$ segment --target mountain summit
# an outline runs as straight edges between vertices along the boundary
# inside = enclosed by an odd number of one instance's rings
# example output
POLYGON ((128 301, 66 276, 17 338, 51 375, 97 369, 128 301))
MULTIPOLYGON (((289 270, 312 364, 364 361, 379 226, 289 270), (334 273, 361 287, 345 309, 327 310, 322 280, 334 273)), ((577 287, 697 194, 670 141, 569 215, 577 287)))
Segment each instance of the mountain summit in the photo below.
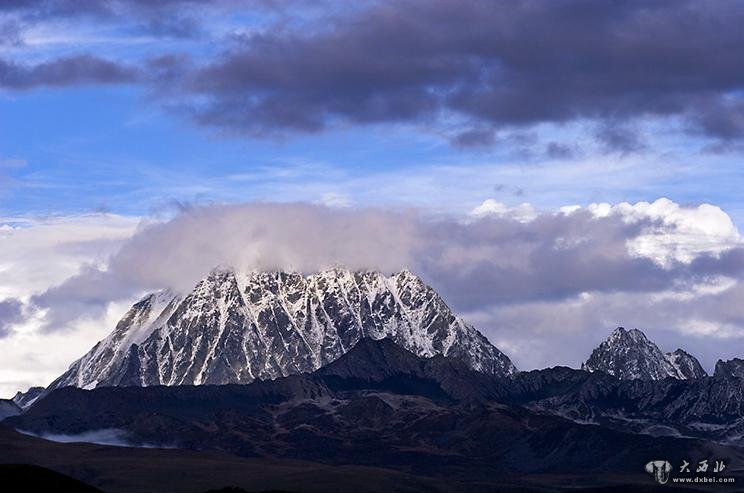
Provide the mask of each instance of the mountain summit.
POLYGON ((426 357, 441 355, 461 360, 472 369, 489 374, 504 376, 517 372, 512 362, 472 326, 454 315, 440 296, 416 276, 405 270, 389 277, 373 271, 355 272, 338 268, 307 276, 285 272, 241 272, 231 269, 216 269, 185 296, 164 292, 149 294, 130 309, 109 336, 97 344, 51 385, 50 389, 65 386, 88 388, 103 386, 134 386, 245 383, 312 371, 337 359, 363 338, 381 339, 386 337, 415 354, 426 357))
POLYGON ((588 360, 582 365, 582 369, 589 371, 602 371, 621 379, 660 380, 665 378, 690 379, 703 377, 707 375, 697 359, 682 349, 669 353, 664 353, 638 329, 627 330, 622 327, 617 327, 607 339, 594 349, 588 360))

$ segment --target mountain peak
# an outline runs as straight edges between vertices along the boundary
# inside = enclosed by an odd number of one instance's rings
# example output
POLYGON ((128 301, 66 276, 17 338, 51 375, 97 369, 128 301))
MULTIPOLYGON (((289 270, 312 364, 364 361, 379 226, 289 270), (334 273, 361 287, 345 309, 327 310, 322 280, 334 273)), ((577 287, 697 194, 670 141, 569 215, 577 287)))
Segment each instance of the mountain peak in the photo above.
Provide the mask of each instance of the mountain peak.
POLYGON ((355 378, 367 380, 379 380, 387 376, 400 373, 413 374, 420 370, 421 359, 411 352, 398 345, 389 337, 377 340, 365 337, 359 340, 350 350, 335 361, 318 370, 318 374, 325 376, 340 376, 346 378, 355 378))
POLYGON ((363 338, 350 350, 338 359, 313 373, 323 379, 324 384, 333 389, 345 390, 366 388, 390 391, 397 393, 411 393, 435 398, 448 397, 456 400, 475 401, 503 395, 503 389, 496 378, 473 370, 460 360, 439 355, 429 358, 422 358, 395 343, 391 338, 378 339, 363 338))
POLYGON ((68 385, 89 388, 105 385, 162 385, 247 383, 257 379, 265 380, 315 370, 337 359, 361 342, 360 350, 370 343, 365 338, 378 340, 388 338, 418 357, 441 355, 461 360, 470 368, 484 373, 505 376, 515 373, 516 369, 509 359, 472 326, 454 314, 438 293, 411 272, 404 271, 388 276, 375 271, 354 271, 338 267, 307 275, 294 272, 270 271, 240 271, 228 266, 218 266, 183 297, 166 292, 146 297, 132 307, 109 336, 71 366, 69 370, 49 387, 54 388, 68 385))
POLYGON ((618 341, 630 341, 633 343, 645 344, 650 342, 643 332, 635 328, 631 329, 626 329, 623 327, 616 327, 610 335, 607 340, 612 343, 616 343, 618 341))
POLYGON ((734 358, 730 360, 718 360, 715 366, 714 376, 719 377, 744 377, 744 359, 734 358))
POLYGON ((681 349, 665 354, 641 331, 637 329, 628 330, 622 327, 617 327, 592 353, 588 360, 582 365, 582 369, 589 371, 602 371, 621 379, 659 380, 666 378, 688 379, 693 378, 699 378, 707 375, 698 361, 688 353, 681 349))
POLYGON ((696 358, 681 348, 678 348, 673 352, 665 354, 666 360, 673 366, 677 373, 675 378, 684 379, 690 379, 701 378, 707 376, 707 373, 696 358))

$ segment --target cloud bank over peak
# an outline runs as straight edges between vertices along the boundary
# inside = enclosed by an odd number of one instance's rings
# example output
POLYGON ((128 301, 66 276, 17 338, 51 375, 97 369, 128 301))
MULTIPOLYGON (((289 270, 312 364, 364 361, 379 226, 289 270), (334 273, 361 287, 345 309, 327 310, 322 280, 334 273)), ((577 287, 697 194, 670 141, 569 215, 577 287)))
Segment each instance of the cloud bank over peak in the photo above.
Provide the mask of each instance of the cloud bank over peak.
POLYGON ((185 292, 217 265, 230 265, 243 270, 285 270, 313 272, 340 265, 354 270, 373 269, 390 272, 408 268, 422 275, 462 308, 546 299, 561 300, 587 292, 652 292, 676 286, 689 286, 709 277, 738 272, 739 234, 724 211, 711 206, 682 207, 663 198, 653 203, 608 205, 594 204, 580 209, 540 212, 525 204, 511 208, 486 201, 472 217, 430 216, 415 210, 399 211, 369 208, 332 208, 315 204, 285 204, 255 203, 188 208, 170 220, 141 223, 136 233, 102 264, 84 266, 79 273, 31 298, 34 304, 50 311, 49 329, 59 329, 81 309, 105 305, 108 301, 126 299, 144 291, 167 288, 185 292))
MULTIPOLYGON (((16 309, 6 311, 16 320, 0 342, 0 347, 31 337, 41 340, 74 333, 83 351, 92 343, 78 327, 96 325, 97 338, 105 334, 119 311, 146 292, 164 288, 187 291, 217 265, 230 265, 243 270, 286 270, 313 272, 341 265, 355 270, 374 269, 389 273, 406 268, 418 274, 442 294, 452 308, 473 322, 496 343, 511 349, 511 355, 524 368, 558 364, 578 364, 611 327, 621 325, 641 327, 662 343, 681 345, 688 340, 701 347, 703 364, 712 365, 717 357, 734 356, 736 344, 712 344, 719 340, 744 341, 744 310, 737 301, 744 293, 744 246, 726 213, 711 205, 682 206, 663 198, 652 203, 596 204, 545 211, 523 205, 508 207, 490 200, 468 216, 431 215, 421 211, 326 206, 306 203, 254 203, 187 207, 169 220, 148 219, 121 229, 108 227, 116 241, 97 244, 97 248, 107 245, 108 253, 95 264, 78 260, 77 269, 42 286, 37 283, 26 297, 13 296, 9 290, 2 302, 23 297, 26 320, 18 323, 16 309)), ((44 252, 40 257, 15 260, 39 265, 44 252)), ((21 236, 3 244, 10 250, 21 236)), ((83 252, 94 243, 81 245, 83 252)))

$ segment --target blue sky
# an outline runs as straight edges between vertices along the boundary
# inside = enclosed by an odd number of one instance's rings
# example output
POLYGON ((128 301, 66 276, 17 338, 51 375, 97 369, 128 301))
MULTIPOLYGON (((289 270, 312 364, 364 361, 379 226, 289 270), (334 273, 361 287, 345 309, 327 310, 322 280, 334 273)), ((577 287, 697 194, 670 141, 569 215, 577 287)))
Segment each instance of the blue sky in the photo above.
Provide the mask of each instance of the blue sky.
MULTIPOLYGON (((460 213, 491 197, 508 204, 528 202, 540 208, 596 202, 651 201, 663 196, 684 204, 716 203, 742 224, 744 214, 737 192, 742 186, 736 107, 721 107, 720 119, 734 126, 721 131, 721 125, 690 130, 703 116, 690 115, 701 107, 651 110, 642 102, 627 112, 609 105, 614 95, 599 93, 584 101, 569 87, 555 106, 572 103, 586 108, 558 116, 530 109, 527 115, 487 115, 438 99, 405 111, 398 108, 421 96, 408 86, 368 89, 356 73, 377 76, 379 72, 363 63, 391 64, 388 75, 381 71, 378 85, 396 77, 399 66, 374 51, 364 52, 366 40, 343 31, 348 22, 363 23, 370 36, 386 34, 376 23, 381 15, 396 16, 402 13, 384 2, 363 2, 352 12, 330 1, 314 5, 298 2, 133 2, 114 0, 78 4, 62 1, 19 3, 0 12, 6 32, 0 56, 20 80, 0 88, 0 157, 3 161, 0 212, 4 215, 81 213, 104 210, 121 214, 146 215, 167 209, 174 202, 202 203, 262 200, 329 202, 356 205, 406 205, 460 213), (328 57, 327 65, 308 65, 308 87, 285 81, 286 77, 304 77, 287 60, 274 56, 259 63, 278 65, 262 77, 287 85, 284 105, 308 104, 308 113, 318 111, 322 127, 309 130, 297 121, 257 115, 263 110, 246 99, 257 82, 246 81, 240 66, 290 44, 300 53, 328 57), (81 55, 138 73, 104 77, 85 64, 44 73, 44 64, 64 64, 81 55), (359 52, 335 52, 322 43, 333 35, 359 45, 359 52), (152 63, 161 57, 178 57, 175 80, 159 73, 152 63), (220 115, 205 124, 197 108, 214 103, 220 115), (346 78, 351 81, 339 87, 352 93, 348 102, 329 92, 346 78), (354 92, 361 107, 369 97, 372 110, 354 110, 354 92), (337 68, 350 56, 361 68, 337 68), (563 151, 552 156, 544 151, 551 145, 563 151), (247 108, 233 115, 231 109, 242 104, 247 108), (236 97, 233 84, 246 85, 236 97), (411 92, 398 101, 397 90, 411 92)), ((413 39, 403 38, 377 48, 411 50, 411 62, 432 54, 413 39)), ((555 12, 513 12, 539 27, 542 16, 564 19, 558 7, 555 12)), ((738 100, 737 83, 727 80, 728 88, 719 88, 720 106, 738 100)), ((707 95, 725 73, 711 73, 698 90, 707 95)), ((553 77, 592 77, 562 65, 553 77)), ((682 44, 671 54, 691 58, 689 69, 694 72, 694 54, 682 44)), ((513 95, 539 105, 544 95, 535 91, 513 95)), ((627 61, 608 59, 606 73, 620 72, 627 61)), ((631 26, 635 7, 631 6, 615 27, 631 26)), ((411 84, 434 85, 441 75, 434 72, 411 84)), ((453 81, 426 91, 454 91, 464 82, 453 81)), ((628 82, 627 92, 646 97, 636 80, 628 82)), ((589 65, 600 53, 577 53, 589 65)), ((508 45, 493 55, 509 61, 508 45)), ((452 5, 440 1, 430 9, 444 11, 452 5)), ((590 14, 606 23, 611 12, 590 14)), ((719 36, 701 25, 701 36, 719 36)), ((644 44, 647 33, 639 30, 637 43, 644 44)), ((450 44, 456 45, 461 35, 454 31, 450 44)), ((401 84, 413 75, 401 71, 401 84)), ((467 71, 454 62, 451 71, 467 71)), ((676 73, 669 80, 684 85, 676 73)), ((715 15, 731 16, 722 7, 715 15)), ((255 89, 258 98, 269 90, 255 89)), ((457 10, 466 17, 468 5, 457 10)), ((494 61, 485 57, 484 70, 494 61)))
MULTIPOLYGON (((122 214, 145 215, 164 211, 174 202, 231 202, 251 200, 324 201, 343 196, 343 203, 357 205, 405 205, 457 212, 467 211, 490 197, 511 205, 526 202, 545 208, 594 202, 651 201, 664 196, 681 203, 713 203, 721 206, 740 223, 743 219, 738 193, 743 183, 738 152, 716 153, 701 151, 702 144, 686 137, 672 137, 655 144, 663 149, 637 153, 589 154, 577 158, 553 159, 533 155, 511 143, 489 149, 462 149, 451 145, 430 129, 408 124, 351 127, 315 134, 262 138, 241 138, 184 122, 150 103, 140 89, 119 86, 45 89, 6 94, 0 100, 0 153, 7 162, 0 212, 4 215, 84 213, 102 210, 122 214)), ((580 133, 579 124, 542 131, 580 133)))

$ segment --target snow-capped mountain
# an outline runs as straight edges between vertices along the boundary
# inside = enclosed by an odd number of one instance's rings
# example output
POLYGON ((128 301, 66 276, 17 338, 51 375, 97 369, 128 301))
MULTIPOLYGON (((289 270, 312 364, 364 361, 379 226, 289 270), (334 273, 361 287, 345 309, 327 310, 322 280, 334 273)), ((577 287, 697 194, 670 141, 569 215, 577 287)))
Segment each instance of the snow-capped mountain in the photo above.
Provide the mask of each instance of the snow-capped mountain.
POLYGON ((582 365, 582 369, 589 371, 602 371, 621 379, 659 380, 666 378, 687 379, 700 378, 708 375, 696 358, 681 349, 665 354, 638 329, 627 330, 622 327, 617 327, 608 338, 595 348, 587 361, 582 365))
POLYGON ((512 362, 472 326, 454 315, 439 295, 412 273, 403 271, 388 277, 376 272, 353 272, 342 269, 334 269, 307 276, 284 272, 239 272, 232 269, 216 269, 186 296, 163 292, 148 295, 131 308, 108 337, 97 344, 49 387, 75 386, 80 387, 247 383, 257 379, 265 380, 314 370, 338 358, 364 337, 379 339, 387 337, 419 356, 443 355, 460 359, 473 369, 490 374, 505 376, 517 372, 512 362))

